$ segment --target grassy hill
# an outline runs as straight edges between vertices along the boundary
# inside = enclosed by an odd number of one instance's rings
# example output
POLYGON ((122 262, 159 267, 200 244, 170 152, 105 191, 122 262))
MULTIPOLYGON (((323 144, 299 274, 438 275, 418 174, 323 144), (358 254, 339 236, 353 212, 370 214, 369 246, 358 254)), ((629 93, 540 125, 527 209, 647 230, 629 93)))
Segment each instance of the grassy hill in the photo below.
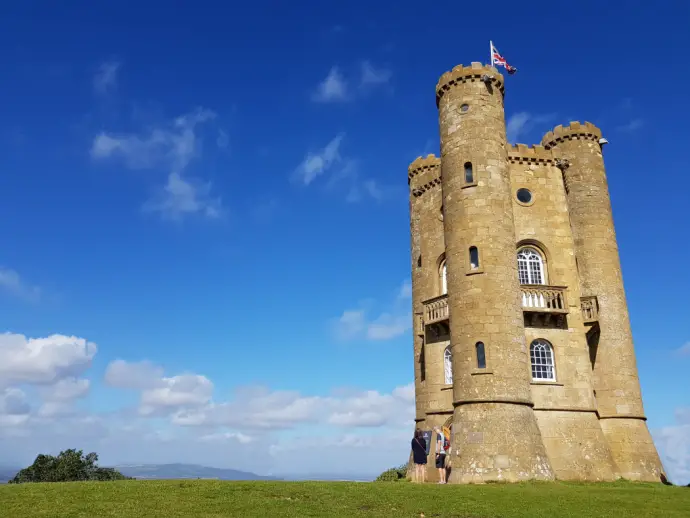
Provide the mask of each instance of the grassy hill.
POLYGON ((201 480, 170 481, 159 480, 9 485, 0 486, 0 517, 91 518, 97 516, 150 518, 209 517, 388 517, 521 518, 611 518, 645 517, 684 518, 690 517, 690 489, 649 484, 615 483, 601 485, 557 483, 507 485, 461 486, 419 485, 407 483, 289 482, 232 482, 201 480))

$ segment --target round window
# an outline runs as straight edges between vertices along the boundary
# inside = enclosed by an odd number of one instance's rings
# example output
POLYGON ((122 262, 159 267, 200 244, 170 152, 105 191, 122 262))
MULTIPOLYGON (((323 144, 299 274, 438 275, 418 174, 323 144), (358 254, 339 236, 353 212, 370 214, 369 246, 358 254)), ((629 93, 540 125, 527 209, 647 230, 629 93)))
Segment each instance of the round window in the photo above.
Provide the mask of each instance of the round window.
POLYGON ((467 112, 469 108, 469 105, 467 104, 462 104, 460 108, 462 112, 467 112))
POLYGON ((530 203, 533 199, 531 191, 525 188, 520 188, 517 192, 517 197, 518 201, 524 204, 530 203))

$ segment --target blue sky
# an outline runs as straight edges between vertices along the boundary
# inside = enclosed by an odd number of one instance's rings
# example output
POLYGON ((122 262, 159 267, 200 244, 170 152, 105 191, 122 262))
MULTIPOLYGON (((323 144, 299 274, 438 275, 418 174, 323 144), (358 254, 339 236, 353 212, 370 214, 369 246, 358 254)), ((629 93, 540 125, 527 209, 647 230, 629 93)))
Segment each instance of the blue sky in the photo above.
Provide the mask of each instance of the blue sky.
POLYGON ((690 336, 687 307, 689 239, 687 228, 686 122, 690 111, 682 89, 690 73, 676 60, 689 50, 687 23, 690 9, 680 2, 627 2, 625 11, 591 0, 562 6, 546 1, 518 5, 357 3, 341 7, 312 4, 189 2, 172 10, 161 2, 71 3, 23 2, 0 7, 0 44, 3 49, 0 136, 0 232, 0 333, 0 359, 0 437, 0 458, 26 463, 40 450, 79 446, 100 452, 103 463, 187 461, 266 472, 327 471, 375 473, 406 459, 412 414, 407 166, 416 156, 439 151, 434 87, 440 75, 457 64, 488 60, 489 38, 519 71, 507 79, 506 112, 510 140, 534 144, 555 124, 584 119, 599 125, 610 142, 605 156, 649 426, 676 481, 690 482, 690 336), (315 441, 328 453, 302 463, 304 441, 315 441))

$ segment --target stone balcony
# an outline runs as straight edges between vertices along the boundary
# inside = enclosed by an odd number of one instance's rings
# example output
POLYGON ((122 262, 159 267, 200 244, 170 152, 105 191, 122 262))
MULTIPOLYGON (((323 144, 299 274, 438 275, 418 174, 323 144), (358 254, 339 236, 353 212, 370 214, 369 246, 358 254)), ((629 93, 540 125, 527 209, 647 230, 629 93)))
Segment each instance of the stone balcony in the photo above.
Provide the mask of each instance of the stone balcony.
POLYGON ((424 306, 423 320, 425 325, 428 325, 448 320, 449 316, 448 301, 447 293, 422 302, 424 306))
POLYGON ((581 297, 581 309, 583 321, 585 324, 590 325, 597 323, 599 319, 599 311, 598 300, 596 296, 587 296, 585 297, 581 297))
POLYGON ((533 312, 559 314, 568 314, 568 307, 566 299, 566 288, 562 286, 534 285, 521 285, 521 303, 524 312, 533 312))
MULTIPOLYGON (((561 323, 569 311, 566 298, 566 287, 560 286, 538 285, 520 285, 520 298, 523 311, 527 322, 534 324, 538 322, 546 324, 552 321, 561 323)), ((447 329, 449 317, 448 295, 446 294, 423 301, 423 313, 415 315, 415 326, 417 334, 424 335, 428 328, 436 328, 440 325, 447 329)), ((434 329, 436 335, 440 329, 434 329)))

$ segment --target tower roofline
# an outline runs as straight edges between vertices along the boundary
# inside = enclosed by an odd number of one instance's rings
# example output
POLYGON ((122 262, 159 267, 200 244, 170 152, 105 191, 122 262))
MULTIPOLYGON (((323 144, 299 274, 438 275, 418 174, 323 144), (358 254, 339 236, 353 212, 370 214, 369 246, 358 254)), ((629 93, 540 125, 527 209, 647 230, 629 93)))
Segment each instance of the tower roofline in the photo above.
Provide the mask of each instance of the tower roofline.
POLYGON ((530 146, 519 143, 517 144, 507 146, 509 161, 516 163, 555 163, 556 157, 552 150, 544 148, 546 147, 539 145, 530 146))
POLYGON ((542 139, 541 143, 547 150, 552 148, 561 142, 568 140, 575 139, 590 140, 598 142, 602 135, 601 130, 593 124, 587 121, 583 124, 577 121, 573 121, 567 126, 559 125, 545 135, 542 139))
POLYGON ((440 78, 436 86, 436 102, 438 106, 440 100, 446 92, 456 85, 469 81, 481 81, 484 75, 488 76, 490 81, 499 89, 502 95, 504 94, 504 80, 503 76, 495 67, 486 65, 479 62, 472 62, 470 66, 457 65, 450 71, 443 74, 440 78))
POLYGON ((410 192, 415 198, 421 196, 424 192, 428 191, 441 184, 440 172, 441 166, 441 159, 432 154, 430 154, 425 157, 419 157, 412 162, 408 167, 408 184, 410 188, 410 192))
POLYGON ((425 157, 420 156, 415 159, 408 167, 408 184, 410 184, 413 178, 425 170, 440 167, 441 160, 433 154, 430 154, 425 157))

